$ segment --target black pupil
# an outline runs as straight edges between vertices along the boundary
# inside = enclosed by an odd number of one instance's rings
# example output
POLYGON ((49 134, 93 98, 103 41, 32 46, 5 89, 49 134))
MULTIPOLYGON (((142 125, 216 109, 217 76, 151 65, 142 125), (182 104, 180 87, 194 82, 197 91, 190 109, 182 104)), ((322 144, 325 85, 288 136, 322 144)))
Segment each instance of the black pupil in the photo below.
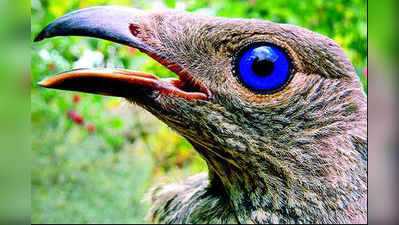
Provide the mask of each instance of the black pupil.
POLYGON ((274 68, 274 63, 269 60, 265 58, 262 58, 258 57, 253 61, 252 65, 252 69, 255 74, 259 76, 264 77, 269 75, 273 72, 274 68))

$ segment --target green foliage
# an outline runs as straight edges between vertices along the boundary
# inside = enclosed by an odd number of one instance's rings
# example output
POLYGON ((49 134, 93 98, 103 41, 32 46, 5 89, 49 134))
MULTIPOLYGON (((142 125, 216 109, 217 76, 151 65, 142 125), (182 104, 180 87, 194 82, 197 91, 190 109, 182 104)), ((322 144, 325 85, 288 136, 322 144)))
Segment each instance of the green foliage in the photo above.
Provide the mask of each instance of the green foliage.
MULTIPOLYGON (((167 176, 170 182, 206 170, 206 165, 193 150, 187 141, 170 132, 169 128, 143 110, 133 106, 129 107, 122 99, 94 95, 51 90, 38 87, 36 83, 47 76, 78 67, 108 67, 125 68, 153 72, 162 77, 176 76, 153 60, 133 49, 106 41, 89 38, 69 37, 63 37, 32 44, 31 50, 31 117, 32 139, 32 170, 31 175, 32 223, 104 223, 144 223, 144 216, 148 206, 141 202, 144 191, 167 176), (82 122, 70 115, 71 111, 82 118, 82 122)), ((164 0, 163 4, 167 7, 185 8, 186 10, 219 16, 232 17, 258 18, 284 23, 290 23, 305 27, 333 38, 346 50, 367 90, 367 80, 362 76, 363 70, 367 65, 367 48, 366 44, 367 32, 365 0, 356 0, 350 1, 338 0, 324 1, 320 0, 298 1, 294 0, 278 1, 253 0, 249 1, 235 0, 164 0)), ((31 40, 47 24, 58 17, 75 9, 95 5, 109 4, 132 5, 148 10, 163 1, 125 0, 31 0, 31 40)))

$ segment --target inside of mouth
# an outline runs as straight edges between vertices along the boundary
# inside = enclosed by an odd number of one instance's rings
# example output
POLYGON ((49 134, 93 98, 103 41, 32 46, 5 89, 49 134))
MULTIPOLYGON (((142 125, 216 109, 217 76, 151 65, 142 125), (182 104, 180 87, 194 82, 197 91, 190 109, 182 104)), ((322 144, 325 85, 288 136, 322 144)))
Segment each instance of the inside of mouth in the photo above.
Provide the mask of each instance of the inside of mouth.
POLYGON ((195 84, 192 82, 186 80, 180 79, 182 78, 177 79, 171 78, 166 78, 168 83, 169 82, 177 88, 185 92, 203 92, 200 86, 195 84))
POLYGON ((192 93, 201 93, 207 96, 207 98, 212 98, 212 94, 209 89, 208 89, 204 86, 179 65, 178 64, 168 60, 158 54, 154 52, 150 52, 143 50, 138 49, 149 56, 169 70, 176 74, 178 77, 178 81, 173 82, 174 86, 185 92, 192 93))
MULTIPOLYGON (((163 78, 161 79, 154 75, 143 73, 141 74, 144 75, 151 79, 158 80, 162 83, 164 83, 166 89, 169 85, 171 85, 180 90, 184 92, 191 93, 200 93, 207 94, 207 93, 199 84, 192 80, 187 79, 186 76, 178 75, 177 73, 177 78, 163 78)), ((131 75, 135 76, 135 74, 128 70, 122 70, 124 75, 131 75)))

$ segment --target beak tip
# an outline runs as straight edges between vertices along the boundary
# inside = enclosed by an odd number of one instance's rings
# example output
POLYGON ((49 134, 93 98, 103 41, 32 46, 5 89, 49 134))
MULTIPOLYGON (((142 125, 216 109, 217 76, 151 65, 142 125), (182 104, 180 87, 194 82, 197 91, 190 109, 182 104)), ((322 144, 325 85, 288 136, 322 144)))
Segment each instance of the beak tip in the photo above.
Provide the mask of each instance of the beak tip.
POLYGON ((34 42, 38 42, 44 39, 43 37, 39 36, 37 36, 34 40, 34 42))
POLYGON ((37 86, 38 85, 42 87, 48 87, 48 85, 46 81, 46 80, 46 79, 39 82, 37 82, 37 86))
POLYGON ((39 34, 35 37, 34 42, 37 42, 42 41, 42 40, 47 38, 47 36, 45 32, 44 31, 43 29, 39 34))

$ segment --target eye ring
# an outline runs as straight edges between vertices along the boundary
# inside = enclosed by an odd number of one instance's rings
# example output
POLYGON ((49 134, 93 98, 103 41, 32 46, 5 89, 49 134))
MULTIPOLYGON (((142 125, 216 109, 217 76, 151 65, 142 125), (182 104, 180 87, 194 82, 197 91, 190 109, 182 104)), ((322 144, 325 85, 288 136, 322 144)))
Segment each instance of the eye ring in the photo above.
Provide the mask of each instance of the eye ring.
MULTIPOLYGON (((239 50, 234 53, 232 63, 232 70, 233 74, 238 82, 247 89, 256 94, 273 94, 282 90, 289 84, 292 79, 295 72, 295 67, 291 56, 287 50, 275 44, 265 41, 252 41, 242 46, 239 50), (242 75, 240 71, 240 63, 243 56, 248 52, 259 47, 266 47, 274 49, 279 52, 283 55, 286 61, 288 68, 286 68, 286 74, 279 78, 281 82, 275 87, 267 89, 261 89, 257 88, 246 82, 242 75)), ((253 69, 253 64, 252 67, 253 69)))

